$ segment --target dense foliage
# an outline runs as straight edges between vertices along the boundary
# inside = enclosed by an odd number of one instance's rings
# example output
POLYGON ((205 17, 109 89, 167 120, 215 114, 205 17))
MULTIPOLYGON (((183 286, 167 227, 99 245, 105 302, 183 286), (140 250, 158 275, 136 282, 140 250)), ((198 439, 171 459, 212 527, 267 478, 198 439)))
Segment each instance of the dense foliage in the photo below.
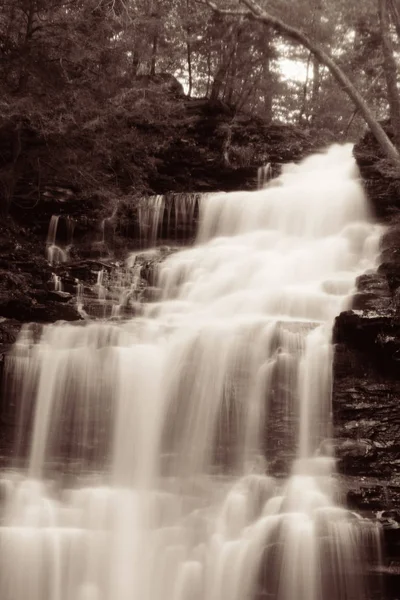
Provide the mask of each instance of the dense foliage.
MULTIPOLYGON (((34 203, 44 176, 48 182, 52 172, 59 183, 61 168, 70 186, 106 194, 117 181, 123 189, 135 185, 140 189, 143 170, 156 168, 154 147, 168 142, 154 134, 154 125, 176 118, 184 94, 176 78, 180 81, 187 96, 205 97, 272 122, 295 123, 303 128, 329 131, 339 139, 357 138, 363 126, 358 111, 338 86, 328 69, 307 49, 279 35, 265 24, 238 14, 227 15, 212 9, 206 0, 4 0, 0 5, 0 187, 3 209, 14 199, 25 204, 34 203), (37 146, 27 157, 26 145, 37 146), (22 177, 25 182, 24 191, 18 191, 22 177)), ((400 0, 363 0, 361 10, 359 3, 335 0, 260 0, 259 5, 303 32, 324 48, 353 82, 379 118, 391 116, 394 123, 398 108, 396 60, 400 30, 400 0)), ((219 0, 218 7, 242 11, 242 3, 236 0, 219 0)))

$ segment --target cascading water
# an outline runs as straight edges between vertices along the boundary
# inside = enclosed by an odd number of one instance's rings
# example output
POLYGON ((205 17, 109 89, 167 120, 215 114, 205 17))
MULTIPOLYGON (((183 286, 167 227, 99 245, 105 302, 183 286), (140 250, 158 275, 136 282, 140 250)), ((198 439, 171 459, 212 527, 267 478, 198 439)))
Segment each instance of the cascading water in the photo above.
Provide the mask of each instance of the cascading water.
POLYGON ((259 190, 264 188, 268 183, 271 179, 272 175, 272 170, 271 163, 267 163, 267 164, 262 166, 258 168, 257 175, 257 189, 259 190))
POLYGON ((74 222, 68 217, 61 217, 58 215, 52 215, 49 224, 48 233, 46 243, 46 257, 51 265, 66 262, 73 242, 74 222), (65 222, 65 239, 63 244, 57 243, 58 239, 58 233, 60 222, 60 218, 65 222))
POLYGON ((137 207, 140 244, 141 248, 151 248, 155 246, 160 238, 166 239, 170 241, 187 241, 191 236, 195 214, 203 195, 196 193, 178 193, 174 194, 160 195, 143 198, 137 207))
POLYGON ((63 286, 62 282, 61 277, 53 273, 52 276, 52 280, 54 287, 54 291, 63 291, 63 286))
POLYGON ((379 532, 375 525, 347 511, 338 504, 332 457, 322 454, 330 434, 330 332, 334 316, 346 306, 356 275, 374 265, 380 232, 370 221, 351 155, 350 147, 335 147, 283 172, 275 186, 255 192, 206 196, 200 207, 200 228, 196 247, 172 254, 161 266, 158 285, 163 289, 162 301, 144 306, 141 317, 117 324, 92 322, 82 326, 59 324, 44 327, 38 343, 29 327, 23 332, 6 367, 10 405, 20 407, 14 467, 2 474, 3 514, 0 532, 0 595, 2 600, 237 600, 263 598, 274 600, 359 600, 371 596, 365 568, 379 556, 379 532), (275 477, 291 462, 288 478, 275 477))

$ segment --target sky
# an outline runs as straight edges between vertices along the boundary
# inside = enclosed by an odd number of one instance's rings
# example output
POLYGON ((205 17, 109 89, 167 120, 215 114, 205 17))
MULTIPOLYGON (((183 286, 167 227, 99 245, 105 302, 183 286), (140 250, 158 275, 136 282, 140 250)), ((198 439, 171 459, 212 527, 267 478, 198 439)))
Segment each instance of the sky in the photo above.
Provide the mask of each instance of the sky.
MULTIPOLYGON (((307 75, 307 66, 303 61, 293 60, 285 58, 281 58, 277 61, 282 79, 290 79, 294 80, 298 82, 305 82, 307 75)), ((309 73, 309 78, 312 78, 312 72, 309 73)))
MULTIPOLYGON (((276 62, 283 80, 292 80, 296 82, 303 83, 306 81, 307 75, 307 66, 304 61, 289 59, 290 58, 281 57, 276 62)), ((188 93, 188 81, 184 74, 179 70, 175 75, 175 76, 183 86, 185 93, 188 93)), ((312 69, 310 69, 309 75, 309 79, 312 79, 312 69)))

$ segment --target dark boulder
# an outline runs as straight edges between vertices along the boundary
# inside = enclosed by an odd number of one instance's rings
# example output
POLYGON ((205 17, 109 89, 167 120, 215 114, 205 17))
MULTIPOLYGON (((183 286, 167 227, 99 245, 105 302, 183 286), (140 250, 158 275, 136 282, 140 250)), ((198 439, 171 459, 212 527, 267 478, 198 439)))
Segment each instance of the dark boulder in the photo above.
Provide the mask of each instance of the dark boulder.
MULTIPOLYGON (((376 218, 386 225, 380 244, 380 265, 376 270, 361 275, 356 282, 357 289, 352 302, 352 309, 339 315, 335 321, 333 339, 335 346, 333 372, 333 406, 334 430, 337 438, 336 451, 339 472, 347 477, 348 500, 351 507, 361 510, 384 510, 400 508, 400 265, 400 175, 388 163, 371 133, 367 132, 353 150, 358 164, 364 186, 376 218)), ((390 126, 386 123, 385 127, 391 137, 390 126)), ((393 554, 393 547, 388 554, 393 554)))
MULTIPOLYGON (((392 218, 399 214, 400 210, 400 174, 390 163, 383 153, 378 142, 370 131, 367 131, 360 141, 354 147, 353 152, 357 162, 366 192, 371 202, 376 217, 385 222, 390 222, 392 218)), ((390 138, 393 139, 393 133, 390 124, 384 121, 383 125, 390 138)))

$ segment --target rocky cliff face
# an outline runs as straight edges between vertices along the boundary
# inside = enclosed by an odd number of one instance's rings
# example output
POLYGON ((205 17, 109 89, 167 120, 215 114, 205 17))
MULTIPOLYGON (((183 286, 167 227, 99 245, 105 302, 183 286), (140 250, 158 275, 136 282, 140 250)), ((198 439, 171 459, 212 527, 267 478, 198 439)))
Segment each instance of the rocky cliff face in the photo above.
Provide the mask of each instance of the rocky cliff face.
POLYGON ((333 407, 335 434, 335 447, 339 471, 346 485, 349 506, 377 515, 383 524, 386 560, 389 577, 385 578, 387 585, 393 587, 392 593, 396 598, 399 590, 400 556, 400 177, 389 167, 372 135, 368 132, 353 150, 362 178, 376 218, 385 225, 386 229, 381 240, 380 264, 376 271, 367 273, 358 278, 356 293, 350 310, 339 315, 336 320, 332 337, 335 344, 333 390, 333 407))
MULTIPOLYGON (((363 274, 357 281, 357 292, 353 297, 352 310, 342 313, 336 320, 333 337, 336 347, 335 356, 333 397, 339 467, 342 474, 381 478, 395 482, 400 475, 400 193, 395 192, 400 181, 388 168, 373 137, 368 132, 355 147, 354 152, 368 196, 376 216, 387 227, 381 241, 380 264, 376 271, 363 274)), ((400 506, 400 487, 388 501, 400 506)))
POLYGON ((167 245, 189 242, 194 238, 195 227, 182 227, 179 221, 179 204, 175 197, 193 192, 227 191, 242 188, 255 189, 257 182, 257 166, 270 162, 277 168, 280 163, 301 159, 327 143, 294 127, 268 124, 257 118, 235 113, 227 106, 198 99, 186 99, 180 94, 171 94, 160 103, 149 101, 148 112, 141 117, 130 115, 128 102, 124 121, 118 129, 108 123, 107 135, 115 142, 111 154, 115 158, 122 135, 124 142, 123 156, 133 169, 131 178, 124 177, 122 166, 113 165, 112 170, 99 149, 101 145, 97 131, 71 134, 56 132, 46 135, 28 118, 23 122, 0 121, 0 182, 8 175, 12 176, 13 185, 7 187, 8 195, 0 189, 0 212, 7 204, 7 211, 0 224, 0 319, 15 319, 21 322, 48 322, 81 319, 75 300, 78 278, 87 291, 96 283, 97 273, 103 268, 108 270, 131 250, 145 247, 137 217, 160 194, 169 194, 160 218, 159 234, 167 245), (58 239, 64 249, 68 245, 68 262, 50 265, 45 258, 46 238, 52 214, 59 217, 58 239), (54 275, 63 279, 64 294, 58 293, 54 286, 54 275), (69 225, 73 230, 73 245, 67 241, 69 225), (71 163, 70 155, 73 150, 75 158, 71 163))

